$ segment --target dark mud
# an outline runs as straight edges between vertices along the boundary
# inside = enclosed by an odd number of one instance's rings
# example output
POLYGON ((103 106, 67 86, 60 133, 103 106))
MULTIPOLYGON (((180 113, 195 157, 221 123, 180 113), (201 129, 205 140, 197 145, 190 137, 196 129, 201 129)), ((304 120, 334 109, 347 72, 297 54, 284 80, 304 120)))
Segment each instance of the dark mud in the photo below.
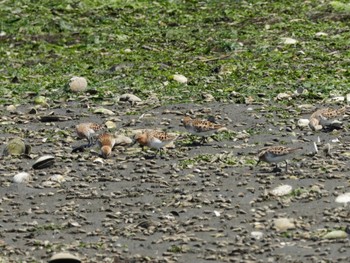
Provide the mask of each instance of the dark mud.
POLYGON ((193 104, 173 105, 152 108, 133 107, 128 104, 105 106, 115 112, 114 116, 92 114, 92 106, 72 102, 55 108, 40 110, 35 114, 29 114, 29 107, 19 107, 14 115, 5 111, 5 107, 1 107, 1 142, 3 146, 12 137, 19 136, 32 146, 31 158, 1 157, 0 200, 0 262, 46 262, 53 254, 64 250, 79 256, 85 262, 350 262, 350 245, 349 238, 330 240, 321 238, 327 231, 343 229, 350 223, 350 209, 335 202, 335 197, 341 193, 350 192, 349 173, 349 136, 346 129, 329 132, 320 131, 314 134, 308 127, 301 129, 296 125, 299 118, 308 118, 310 111, 300 112, 292 107, 277 106, 273 112, 262 105, 240 105, 215 103, 198 105, 193 104), (185 135, 175 143, 176 149, 169 149, 157 158, 147 158, 153 151, 141 152, 138 147, 117 147, 109 160, 96 161, 98 149, 92 148, 80 153, 72 153, 72 147, 86 142, 77 139, 73 128, 75 124, 87 121, 102 123, 108 120, 117 121, 117 131, 128 133, 132 129, 159 128, 185 135), (184 113, 206 117, 212 114, 231 131, 216 135, 204 145, 192 145, 179 121, 184 113), (281 162, 282 172, 273 172, 273 166, 264 163, 256 167, 256 153, 264 145, 304 146, 304 150, 289 160, 289 171, 285 173, 281 162), (53 167, 35 171, 31 167, 35 159, 44 154, 52 154, 57 158, 53 167), (12 184, 12 177, 21 170, 32 174, 34 180, 26 185, 12 184), (280 197, 272 196, 269 191, 282 184, 291 185, 294 190, 290 195, 280 197), (276 230, 273 221, 278 217, 288 218, 293 222, 294 228, 283 231, 276 230), (320 136, 319 147, 329 142, 332 147, 331 156, 327 156, 321 151, 313 156, 313 142, 320 136), (49 114, 65 116, 64 121, 50 122, 41 122, 39 117, 49 114), (62 174, 66 180, 49 186, 45 183, 51 175, 62 174), (253 232, 262 232, 259 239, 253 232))

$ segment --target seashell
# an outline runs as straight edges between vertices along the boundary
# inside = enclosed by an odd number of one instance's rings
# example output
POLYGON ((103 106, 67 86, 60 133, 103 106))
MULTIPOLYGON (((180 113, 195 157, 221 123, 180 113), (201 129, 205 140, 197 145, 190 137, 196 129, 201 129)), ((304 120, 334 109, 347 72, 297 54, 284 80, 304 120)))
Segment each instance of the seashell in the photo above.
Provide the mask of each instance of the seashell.
POLYGON ((41 169, 49 167, 53 165, 55 161, 55 157, 51 155, 44 155, 36 160, 33 165, 33 169, 41 169))
POLYGON ((313 142, 313 149, 314 147, 313 152, 317 154, 318 152, 318 148, 316 142, 313 142))
POLYGON ((97 114, 113 115, 114 115, 116 114, 112 111, 108 109, 104 108, 98 108, 93 111, 93 112, 97 114))
POLYGON ((293 223, 292 220, 288 218, 278 218, 274 220, 274 227, 279 231, 285 231, 290 229, 294 229, 295 227, 294 221, 293 223))
POLYGON ((48 262, 51 263, 69 262, 74 263, 79 263, 82 261, 79 258, 69 253, 65 252, 61 252, 54 255, 50 258, 48 262))
POLYGON ((290 194, 292 191, 292 186, 288 185, 283 185, 279 186, 270 191, 271 194, 275 196, 284 196, 290 194))
POLYGON ((26 145, 22 139, 20 138, 14 138, 7 144, 3 151, 3 155, 19 155, 26 154, 26 155, 30 154, 31 148, 31 146, 30 145, 26 145))
POLYGON ((335 230, 333 231, 332 231, 328 233, 323 236, 322 235, 322 239, 340 239, 347 238, 348 234, 345 231, 341 230, 335 230))
POLYGON ((132 94, 124 94, 122 95, 121 95, 119 99, 121 100, 119 101, 128 101, 132 103, 135 103, 143 101, 138 97, 132 94))
POLYGON ((115 122, 111 121, 107 121, 105 124, 108 130, 109 129, 115 129, 117 126, 115 122))
POLYGON ((66 181, 65 177, 64 176, 59 174, 55 174, 55 175, 50 176, 48 180, 55 182, 61 183, 66 181))
POLYGON ((350 192, 348 192, 343 194, 342 194, 338 196, 337 197, 335 200, 335 202, 340 203, 348 204, 346 203, 350 202, 350 192))
POLYGON ((16 183, 26 183, 30 181, 31 179, 31 175, 29 173, 25 172, 23 172, 16 174, 13 178, 13 182, 16 183))
POLYGON ((132 143, 133 141, 132 139, 124 135, 119 135, 121 134, 115 136, 115 145, 128 145, 132 143))
POLYGON ((287 45, 291 45, 299 43, 298 42, 298 40, 291 38, 281 38, 283 44, 287 45))
POLYGON ((102 164, 104 163, 104 160, 101 158, 97 158, 93 160, 93 163, 97 163, 102 164))
POLYGON ((251 234, 252 237, 258 240, 262 238, 263 236, 263 232, 259 231, 252 231, 251 234))
POLYGON ((13 113, 16 112, 16 108, 17 110, 16 106, 11 104, 12 105, 8 105, 6 108, 6 111, 11 112, 9 113, 13 113))
POLYGON ((328 34, 324 32, 318 32, 314 35, 317 37, 329 36, 328 35, 328 34))
POLYGON ((70 79, 69 87, 72 92, 81 92, 86 90, 87 88, 87 80, 83 77, 79 77, 75 76, 70 79))
POLYGON ((174 74, 172 77, 172 79, 180 83, 184 83, 184 84, 188 82, 187 76, 186 78, 185 76, 178 74, 174 74))
POLYGON ((297 124, 299 128, 300 127, 308 127, 310 122, 308 119, 299 119, 297 124))
POLYGON ((216 217, 220 217, 221 213, 218 211, 214 210, 214 212, 213 210, 214 214, 216 217))
POLYGON ((289 100, 293 97, 289 94, 287 93, 279 93, 276 97, 275 99, 278 100, 289 100))

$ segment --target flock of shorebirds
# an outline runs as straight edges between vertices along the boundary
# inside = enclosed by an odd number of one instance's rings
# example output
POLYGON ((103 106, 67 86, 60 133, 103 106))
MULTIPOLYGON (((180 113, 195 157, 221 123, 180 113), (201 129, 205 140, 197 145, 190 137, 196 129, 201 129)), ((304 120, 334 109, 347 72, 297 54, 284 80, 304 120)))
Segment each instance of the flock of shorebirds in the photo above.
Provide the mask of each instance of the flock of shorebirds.
MULTIPOLYGON (((104 158, 109 158, 115 145, 116 141, 114 135, 104 132, 97 136, 97 132, 103 130, 104 126, 94 123, 81 123, 75 127, 78 137, 84 139, 88 139, 88 144, 79 148, 84 148, 92 146, 97 143, 100 149, 100 155, 104 158)), ((178 135, 170 134, 165 131, 153 130, 144 130, 134 136, 132 146, 136 143, 143 147, 147 146, 148 148, 156 149, 155 156, 159 153, 161 149, 178 138, 178 135)), ((212 119, 194 119, 186 115, 182 120, 183 125, 187 131, 194 135, 201 137, 199 143, 203 144, 206 140, 209 137, 226 126, 218 124, 212 119)), ((286 165, 285 170, 287 173, 287 160, 292 154, 301 149, 304 149, 301 147, 296 147, 292 148, 283 146, 269 146, 261 149, 258 153, 258 161, 256 165, 258 165, 261 161, 275 164, 278 170, 278 163, 284 161, 286 165)), ((343 116, 346 112, 346 107, 338 109, 326 108, 319 109, 312 114, 309 119, 309 126, 312 130, 317 131, 332 125, 338 118, 343 116)))

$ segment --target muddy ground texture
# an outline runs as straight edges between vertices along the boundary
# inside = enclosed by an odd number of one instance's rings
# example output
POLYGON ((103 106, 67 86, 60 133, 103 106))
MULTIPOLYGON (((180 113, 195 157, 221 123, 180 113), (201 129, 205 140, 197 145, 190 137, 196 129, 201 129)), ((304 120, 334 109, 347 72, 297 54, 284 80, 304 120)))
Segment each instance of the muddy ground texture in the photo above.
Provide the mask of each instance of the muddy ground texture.
POLYGON ((297 119, 308 117, 314 108, 299 111, 294 107, 276 105, 273 110, 263 105, 244 105, 215 103, 170 105, 153 108, 122 103, 103 106, 113 111, 115 115, 93 114, 94 105, 86 102, 77 103, 72 101, 49 108, 39 108, 36 113, 31 109, 34 105, 18 107, 15 113, 8 113, 5 106, 1 106, 1 140, 2 148, 14 136, 22 137, 33 148, 30 157, 1 157, 0 164, 0 242, 0 262, 46 262, 56 252, 67 251, 80 257, 83 262, 350 262, 350 238, 336 239, 323 239, 324 234, 332 230, 343 229, 350 223, 350 207, 334 202, 337 195, 350 191, 349 176, 349 154, 350 140, 345 121, 345 129, 313 132, 308 128, 298 128, 297 119), (90 121, 104 124, 108 120, 116 122, 118 129, 111 131, 128 134, 132 129, 151 128, 160 128, 183 135, 174 149, 169 149, 157 158, 150 158, 152 151, 147 148, 144 152, 136 145, 129 147, 117 146, 110 159, 101 161, 97 153, 98 149, 93 147, 82 152, 72 153, 72 147, 85 143, 77 138, 73 126, 78 123, 90 121), (198 117, 216 116, 218 122, 226 125, 229 131, 216 135, 204 145, 193 145, 180 121, 185 113, 198 117), (256 167, 256 153, 264 145, 304 146, 305 148, 289 160, 289 170, 285 174, 283 162, 281 171, 273 171, 274 166, 264 163, 256 167), (31 169, 36 158, 46 154, 55 155, 55 164, 51 167, 40 170, 31 169), (26 184, 16 184, 12 182, 13 175, 23 171, 29 172, 32 176, 32 181, 26 184), (269 191, 285 183, 293 187, 293 192, 285 196, 273 196, 269 191), (291 226, 284 230, 278 229, 274 223, 275 218, 288 218, 291 226), (63 117, 59 121, 43 122, 39 118, 51 114, 63 117), (325 143, 330 143, 332 149, 328 157, 321 150, 325 143), (48 183, 49 177, 58 174, 62 175, 64 180, 48 183), (313 154, 313 141, 317 141, 320 137, 318 154, 313 154))

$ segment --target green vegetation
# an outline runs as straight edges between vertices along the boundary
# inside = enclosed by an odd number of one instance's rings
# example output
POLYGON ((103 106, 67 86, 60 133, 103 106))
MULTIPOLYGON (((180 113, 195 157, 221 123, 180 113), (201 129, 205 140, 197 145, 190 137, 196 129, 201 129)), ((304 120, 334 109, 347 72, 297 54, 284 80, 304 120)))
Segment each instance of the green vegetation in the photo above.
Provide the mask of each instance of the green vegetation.
POLYGON ((332 94, 345 94, 349 86, 349 38, 349 4, 344 1, 289 1, 259 1, 167 0, 151 1, 121 0, 75 0, 53 1, 43 0, 35 1, 23 0, 13 1, 5 0, 0 2, 0 90, 1 102, 5 103, 32 101, 32 95, 43 95, 52 99, 64 99, 70 96, 65 87, 69 79, 74 75, 87 77, 90 88, 97 90, 96 100, 108 99, 128 91, 144 99, 152 92, 157 94, 164 104, 174 102, 199 101, 203 92, 211 93, 217 100, 233 99, 237 102, 244 102, 243 98, 251 96, 255 101, 274 98, 279 92, 292 92, 298 88, 309 89, 300 98, 307 100, 321 99, 332 94), (182 74, 188 78, 188 84, 179 83, 171 79, 172 74, 182 74), (283 38, 291 38, 298 41, 294 44, 285 44, 283 38))

